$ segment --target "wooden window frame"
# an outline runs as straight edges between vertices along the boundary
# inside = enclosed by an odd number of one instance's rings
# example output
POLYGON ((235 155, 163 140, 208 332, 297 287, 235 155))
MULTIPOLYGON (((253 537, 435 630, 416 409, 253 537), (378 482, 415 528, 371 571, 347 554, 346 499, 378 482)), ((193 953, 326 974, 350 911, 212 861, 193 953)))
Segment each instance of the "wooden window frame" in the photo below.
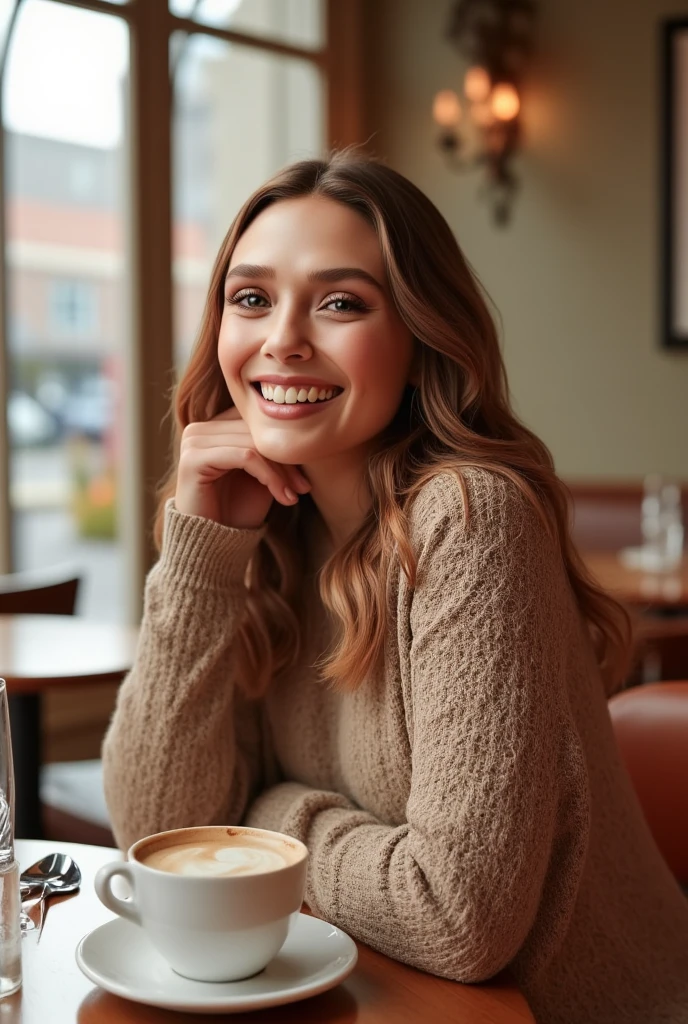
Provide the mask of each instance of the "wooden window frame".
MULTIPOLYGON (((213 28, 171 14, 164 0, 135 0, 119 5, 100 0, 50 0, 123 19, 130 28, 129 119, 129 193, 126 208, 126 253, 130 343, 125 354, 125 382, 131 410, 125 418, 123 439, 128 478, 122 498, 121 537, 128 560, 127 616, 135 622, 140 616, 144 575, 155 559, 151 530, 155 512, 157 486, 170 463, 172 425, 168 416, 169 388, 174 376, 173 332, 171 143, 172 91, 169 73, 169 41, 173 32, 182 31, 214 37, 238 45, 307 60, 319 67, 326 85, 326 138, 328 147, 339 147, 363 141, 363 77, 362 72, 363 0, 325 0, 326 36, 324 49, 316 51, 244 33, 213 28)), ((9 442, 5 415, 0 416, 0 572, 12 572, 9 482, 9 442)), ((7 271, 4 259, 0 275, 0 407, 7 406, 7 271)), ((5 253, 4 194, 4 127, 0 127, 0 252, 5 253)), ((6 44, 11 46, 11 30, 6 44)))

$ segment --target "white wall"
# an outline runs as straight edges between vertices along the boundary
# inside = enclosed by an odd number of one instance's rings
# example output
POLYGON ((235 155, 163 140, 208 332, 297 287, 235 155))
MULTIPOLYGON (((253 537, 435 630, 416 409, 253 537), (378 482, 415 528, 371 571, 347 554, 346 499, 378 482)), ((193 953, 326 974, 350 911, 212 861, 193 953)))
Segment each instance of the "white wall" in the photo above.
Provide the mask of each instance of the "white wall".
POLYGON ((659 205, 659 18, 686 12, 685 0, 542 0, 536 55, 524 102, 524 154, 519 164, 522 186, 512 225, 503 230, 492 225, 488 207, 478 199, 479 173, 458 175, 446 168, 437 149, 430 111, 433 95, 439 88, 461 86, 461 58, 443 36, 449 0, 371 0, 369 83, 374 150, 423 189, 440 208, 501 313, 506 361, 516 410, 552 449, 560 474, 569 477, 638 477, 651 469, 688 479, 688 353, 664 351, 659 346, 658 231, 659 205))

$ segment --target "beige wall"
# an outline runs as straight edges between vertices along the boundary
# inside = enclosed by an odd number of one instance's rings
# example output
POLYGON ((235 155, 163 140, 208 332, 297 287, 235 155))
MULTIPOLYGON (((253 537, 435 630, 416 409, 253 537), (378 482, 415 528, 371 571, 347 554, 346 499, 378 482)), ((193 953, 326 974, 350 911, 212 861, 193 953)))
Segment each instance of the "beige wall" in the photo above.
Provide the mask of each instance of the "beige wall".
POLYGON ((460 87, 460 59, 443 35, 449 0, 369 0, 371 17, 370 106, 374 150, 428 193, 446 217, 502 315, 505 355, 516 410, 551 448, 562 476, 635 478, 652 469, 688 479, 688 353, 671 353, 659 347, 658 272, 658 18, 685 13, 685 0, 542 0, 537 57, 524 102, 525 151, 520 163, 522 186, 512 225, 505 230, 492 226, 487 206, 477 199, 478 172, 457 176, 442 164, 429 111, 434 93, 442 87, 460 87))

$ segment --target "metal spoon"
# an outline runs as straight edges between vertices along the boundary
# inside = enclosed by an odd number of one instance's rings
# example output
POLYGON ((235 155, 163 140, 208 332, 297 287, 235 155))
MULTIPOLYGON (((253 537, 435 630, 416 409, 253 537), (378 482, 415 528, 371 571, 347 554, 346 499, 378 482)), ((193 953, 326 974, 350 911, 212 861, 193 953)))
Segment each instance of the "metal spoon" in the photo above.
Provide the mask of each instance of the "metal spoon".
MULTIPOLYGON (((50 896, 71 893, 79 889, 81 881, 81 870, 69 855, 56 853, 45 856, 20 875, 20 892, 22 901, 38 899, 40 906, 40 919, 38 927, 39 940, 42 931, 45 915, 45 902, 50 896)), ((31 931, 35 926, 28 914, 22 912, 21 919, 22 931, 31 931)))
POLYGON ((79 889, 81 882, 81 873, 78 866, 69 855, 58 853, 52 853, 42 858, 23 872, 20 877, 20 890, 22 900, 42 895, 46 896, 60 895, 73 892, 79 889))

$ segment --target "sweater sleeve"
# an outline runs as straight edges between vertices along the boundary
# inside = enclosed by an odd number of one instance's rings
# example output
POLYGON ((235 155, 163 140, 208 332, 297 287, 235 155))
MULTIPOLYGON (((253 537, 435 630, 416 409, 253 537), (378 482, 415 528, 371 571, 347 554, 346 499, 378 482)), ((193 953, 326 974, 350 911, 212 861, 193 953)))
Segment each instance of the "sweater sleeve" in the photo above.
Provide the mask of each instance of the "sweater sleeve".
MULTIPOLYGON (((560 706, 564 655, 555 606, 568 587, 559 554, 534 510, 513 483, 489 474, 491 485, 475 481, 469 490, 470 522, 466 525, 459 485, 445 476, 419 508, 418 580, 410 604, 410 692, 405 695, 411 754, 411 783, 404 824, 390 827, 337 793, 311 790, 295 782, 282 782, 261 795, 249 811, 250 823, 284 831, 306 842, 310 852, 307 899, 313 910, 389 956, 433 973, 469 983, 490 978, 509 963, 522 947, 535 921, 542 889, 554 855, 560 772, 566 770, 560 706)), ((569 826, 585 831, 585 817, 569 826)))
POLYGON ((233 685, 228 653, 246 600, 245 575, 248 562, 262 535, 262 530, 234 530, 201 518, 178 513, 171 500, 166 509, 162 555, 147 577, 142 624, 135 662, 119 691, 116 708, 103 744, 104 787, 114 834, 122 849, 143 836, 173 827, 240 821, 251 795, 260 789, 263 736, 259 703, 246 700, 233 685))

